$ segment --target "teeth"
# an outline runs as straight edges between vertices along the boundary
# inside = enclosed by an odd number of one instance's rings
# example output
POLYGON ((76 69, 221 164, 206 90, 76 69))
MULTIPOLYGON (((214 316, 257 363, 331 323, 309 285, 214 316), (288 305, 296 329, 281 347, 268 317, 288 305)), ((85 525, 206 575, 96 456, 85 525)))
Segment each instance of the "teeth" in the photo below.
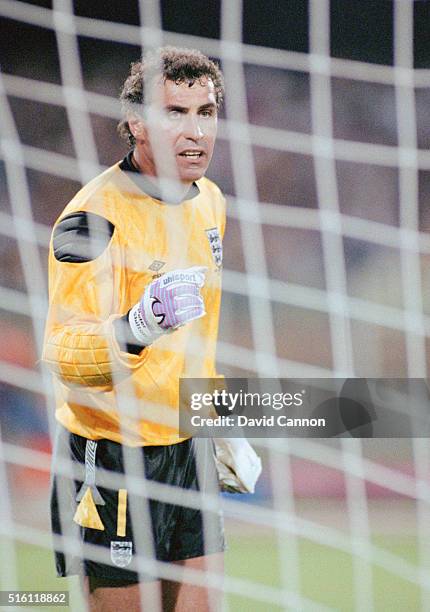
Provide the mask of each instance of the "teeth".
POLYGON ((186 152, 181 155, 192 158, 196 158, 200 157, 200 153, 198 152, 186 152))

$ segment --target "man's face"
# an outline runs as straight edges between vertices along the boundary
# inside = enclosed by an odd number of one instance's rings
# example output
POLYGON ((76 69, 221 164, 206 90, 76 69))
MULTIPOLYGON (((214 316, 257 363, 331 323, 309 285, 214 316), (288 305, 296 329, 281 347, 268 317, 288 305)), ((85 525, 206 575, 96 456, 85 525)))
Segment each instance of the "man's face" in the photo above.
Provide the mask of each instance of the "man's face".
POLYGON ((134 124, 130 122, 130 127, 136 138, 136 157, 142 172, 148 175, 180 180, 183 184, 190 184, 204 175, 212 157, 217 131, 217 113, 215 91, 213 83, 209 78, 201 81, 195 80, 191 86, 187 82, 177 84, 169 80, 154 83, 151 88, 151 96, 144 121, 140 123, 142 132, 134 133, 134 124))

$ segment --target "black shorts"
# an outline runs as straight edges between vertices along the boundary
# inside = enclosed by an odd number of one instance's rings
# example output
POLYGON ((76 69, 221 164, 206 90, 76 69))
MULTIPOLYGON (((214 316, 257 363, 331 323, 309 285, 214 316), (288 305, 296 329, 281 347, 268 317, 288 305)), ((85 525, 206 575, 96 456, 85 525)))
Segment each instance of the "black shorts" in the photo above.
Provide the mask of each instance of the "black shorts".
POLYGON ((104 580, 120 581, 130 583, 157 578, 156 572, 137 572, 136 555, 168 562, 224 551, 223 520, 219 509, 203 512, 199 509, 177 504, 181 489, 215 492, 218 486, 211 440, 188 440, 174 445, 127 448, 109 440, 90 441, 59 427, 53 456, 52 471, 51 517, 53 534, 64 538, 56 538, 54 544, 57 576, 82 574, 104 580), (131 494, 126 489, 127 482, 115 483, 115 474, 124 474, 124 463, 130 475, 130 466, 138 466, 144 470, 146 480, 175 486, 175 503, 152 499, 150 491, 147 496, 131 494), (103 554, 102 559, 91 558, 90 547, 81 546, 78 556, 62 546, 64 540, 99 546, 96 551, 103 554), (73 477, 54 473, 56 468, 68 462, 73 468, 73 477), (198 442, 199 446, 198 457, 202 468, 197 469, 196 448, 198 442), (139 522, 138 528, 133 528, 132 519, 139 522))

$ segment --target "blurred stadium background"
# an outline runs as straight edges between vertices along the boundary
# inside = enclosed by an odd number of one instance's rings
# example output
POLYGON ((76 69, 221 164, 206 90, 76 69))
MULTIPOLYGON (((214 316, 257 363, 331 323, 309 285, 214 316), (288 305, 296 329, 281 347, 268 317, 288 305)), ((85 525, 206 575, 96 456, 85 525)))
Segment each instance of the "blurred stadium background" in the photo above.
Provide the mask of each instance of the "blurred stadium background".
MULTIPOLYGON (((160 8, 164 42, 197 47, 217 58, 227 52, 218 41, 234 29, 234 14, 242 16, 244 92, 226 84, 232 110, 237 95, 249 122, 262 243, 271 291, 270 308, 275 335, 272 355, 282 376, 327 376, 331 374, 376 377, 426 376, 429 362, 430 156, 430 11, 428 2, 392 1, 305 0, 208 2, 164 0, 140 4, 160 8), (344 292, 339 309, 332 309, 336 297, 336 252, 343 258, 344 292), (339 348, 333 326, 348 312, 350 345, 339 348), (231 11, 231 30, 226 15, 231 11)), ((0 0, 1 47, 0 272, 0 408, 1 440, 1 589, 13 588, 11 579, 26 589, 63 588, 53 574, 48 523, 49 420, 52 412, 40 372, 37 338, 43 328, 44 285, 38 286, 38 261, 29 267, 28 253, 38 254, 45 279, 50 227, 79 186, 82 172, 94 175, 94 157, 105 167, 124 157, 126 150, 116 133, 117 97, 131 61, 139 58, 139 2, 53 2, 60 14, 73 8, 79 35, 71 37, 78 46, 85 98, 80 99, 68 77, 55 29, 62 21, 51 13, 52 2, 0 0), (96 150, 78 150, 70 101, 86 103, 96 150), (33 224, 29 224, 24 201, 28 186, 33 224), (92 29, 87 18, 109 22, 92 29), (20 164, 22 154, 24 174, 9 169, 20 164)), ((279 440, 277 445, 259 449, 266 465, 255 496, 246 496, 227 514, 227 531, 230 535, 226 566, 234 588, 227 601, 231 611, 332 609, 341 610, 430 610, 429 461, 427 442, 406 440, 279 440), (234 578, 253 581, 249 591, 234 578), (294 600, 294 591, 307 600, 294 600)), ((247 219, 239 200, 250 194, 234 173, 234 146, 228 124, 222 120, 218 145, 208 176, 219 184, 229 199, 229 220, 224 246, 225 283, 219 353, 219 370, 229 376, 267 375, 260 363, 268 346, 257 333, 267 323, 256 320, 251 274, 260 275, 265 267, 251 255, 247 241, 256 224, 247 219)), ((76 584, 70 580, 75 606, 80 607, 76 584)))

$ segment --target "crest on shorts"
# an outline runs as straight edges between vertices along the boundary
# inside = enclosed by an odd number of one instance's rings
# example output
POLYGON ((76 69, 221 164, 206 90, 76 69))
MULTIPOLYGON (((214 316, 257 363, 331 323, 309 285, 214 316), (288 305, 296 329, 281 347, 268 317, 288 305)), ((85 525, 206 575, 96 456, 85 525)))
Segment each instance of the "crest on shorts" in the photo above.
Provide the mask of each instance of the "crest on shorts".
POLYGON ((112 562, 117 566, 122 568, 127 567, 131 563, 132 557, 132 553, 133 545, 131 541, 111 541, 111 550, 110 554, 112 562))
POLYGON ((222 248, 222 241, 217 227, 205 229, 209 243, 214 261, 217 267, 220 268, 222 264, 222 259, 223 255, 222 248))

